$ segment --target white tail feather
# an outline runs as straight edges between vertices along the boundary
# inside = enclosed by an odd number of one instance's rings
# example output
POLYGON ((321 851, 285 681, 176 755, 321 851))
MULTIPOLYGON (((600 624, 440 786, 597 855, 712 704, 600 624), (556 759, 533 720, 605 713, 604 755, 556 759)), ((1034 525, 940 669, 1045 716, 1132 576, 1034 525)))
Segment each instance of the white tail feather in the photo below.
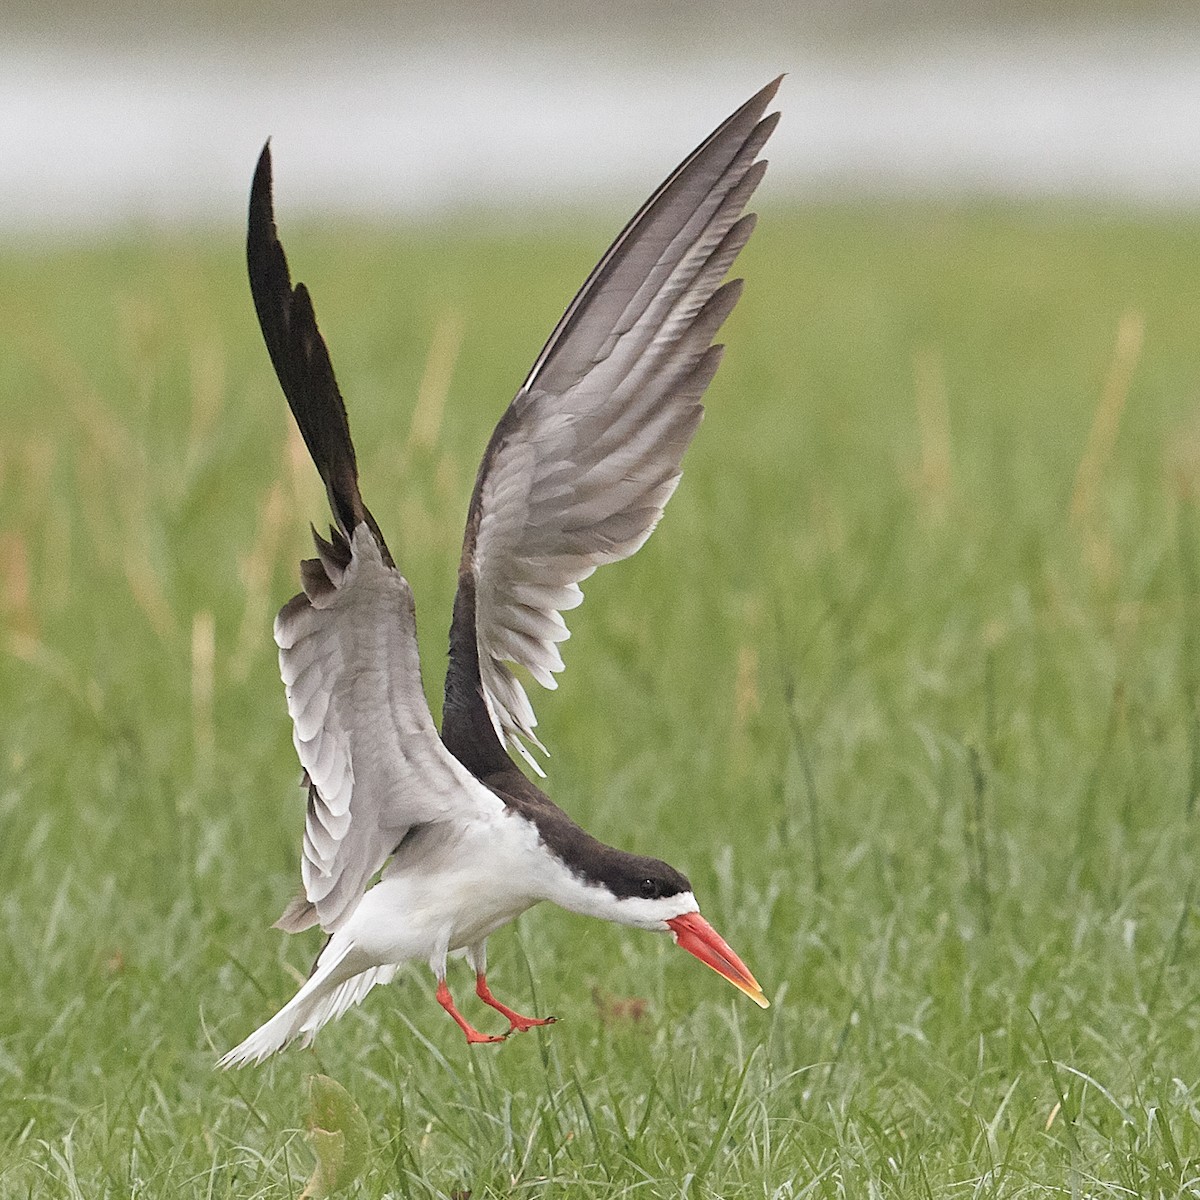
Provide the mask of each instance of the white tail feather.
POLYGON ((344 1014, 352 1006, 360 1002, 375 985, 390 983, 399 967, 392 965, 378 966, 359 971, 353 953, 353 943, 347 942, 338 947, 332 941, 319 959, 316 970, 295 995, 277 1014, 219 1060, 218 1067, 224 1069, 260 1062, 296 1040, 306 1047, 322 1026, 344 1014))

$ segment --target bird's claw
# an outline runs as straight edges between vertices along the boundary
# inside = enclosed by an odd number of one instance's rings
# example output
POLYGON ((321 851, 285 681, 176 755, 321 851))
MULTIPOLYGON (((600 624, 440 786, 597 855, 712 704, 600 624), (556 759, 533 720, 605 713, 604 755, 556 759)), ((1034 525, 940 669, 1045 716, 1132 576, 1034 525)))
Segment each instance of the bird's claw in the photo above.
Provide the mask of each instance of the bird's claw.
POLYGON ((556 1023, 558 1019, 555 1015, 543 1019, 520 1017, 511 1020, 508 1034, 510 1035, 514 1032, 526 1032, 534 1027, 550 1025, 556 1023))
POLYGON ((493 1044, 505 1042, 511 1032, 511 1028, 508 1032, 500 1035, 487 1035, 474 1031, 467 1033, 466 1038, 468 1044, 493 1044))

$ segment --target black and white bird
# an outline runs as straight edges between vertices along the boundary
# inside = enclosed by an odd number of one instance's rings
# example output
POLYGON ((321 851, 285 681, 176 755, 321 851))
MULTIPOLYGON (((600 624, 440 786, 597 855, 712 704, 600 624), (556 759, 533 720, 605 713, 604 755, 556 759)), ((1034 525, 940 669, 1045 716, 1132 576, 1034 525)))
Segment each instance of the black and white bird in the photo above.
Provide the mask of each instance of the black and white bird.
POLYGON ((744 209, 767 164, 757 158, 779 115, 763 116, 780 83, 775 79, 723 122, 659 187, 612 244, 566 311, 487 444, 470 502, 453 611, 441 733, 434 726, 421 683, 412 595, 362 497, 345 409, 306 286, 293 284, 274 222, 269 144, 261 154, 251 190, 247 252, 251 289, 261 329, 280 384, 327 491, 334 522, 328 542, 314 531, 317 558, 301 563, 302 591, 277 615, 275 638, 308 799, 301 866, 303 891, 276 924, 290 933, 319 925, 330 935, 305 984, 275 1016, 220 1060, 225 1067, 260 1061, 297 1039, 303 1043, 409 961, 428 962, 437 982, 436 998, 472 1042, 492 1042, 553 1020, 524 1017, 493 997, 487 984, 485 950, 488 936, 541 900, 584 915, 666 934, 764 1008, 769 1002, 748 968, 702 916, 688 879, 666 863, 609 847, 586 833, 517 768, 511 748, 542 775, 527 746, 538 747, 535 715, 513 665, 550 689, 563 665, 557 645, 569 635, 561 613, 582 603, 580 584, 600 565, 629 557, 648 539, 680 478, 682 458, 702 418, 702 395, 716 372, 724 348, 711 342, 738 299, 742 281, 722 282, 755 225, 744 209), (510 1022, 503 1037, 479 1033, 457 1010, 446 982, 447 959, 462 952, 476 975, 476 995, 510 1022))

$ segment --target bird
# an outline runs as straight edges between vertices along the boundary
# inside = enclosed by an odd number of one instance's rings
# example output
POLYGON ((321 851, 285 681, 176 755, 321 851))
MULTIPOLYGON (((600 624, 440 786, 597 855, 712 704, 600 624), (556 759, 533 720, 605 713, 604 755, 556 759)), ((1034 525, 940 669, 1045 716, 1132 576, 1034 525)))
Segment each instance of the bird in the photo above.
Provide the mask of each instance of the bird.
POLYGON ((218 1061, 223 1068, 261 1062, 294 1041, 308 1046, 317 1032, 410 962, 428 963, 436 982, 435 998, 471 1043, 496 1043, 557 1019, 524 1016, 491 994, 485 949, 490 935, 542 900, 575 913, 669 936, 764 1009, 770 1003, 751 971, 703 916, 686 875, 660 860, 613 848, 592 837, 553 802, 517 763, 543 778, 534 712, 518 670, 549 690, 557 686, 566 613, 584 599, 579 585, 600 565, 626 559, 648 539, 681 477, 681 462, 704 413, 701 401, 725 350, 712 340, 740 297, 742 281, 725 279, 757 220, 744 211, 768 164, 759 155, 780 116, 766 113, 782 75, 730 114, 658 187, 616 238, 566 310, 488 441, 471 494, 453 604, 441 729, 436 729, 421 681, 413 596, 362 496, 347 414, 307 286, 293 283, 275 222, 270 141, 262 148, 248 206, 247 264, 255 311, 278 381, 326 491, 332 517, 328 539, 312 528, 316 556, 300 563, 301 592, 282 607, 273 626, 307 801, 301 865, 302 890, 275 924, 291 934, 319 925, 328 936, 305 983, 274 1016, 218 1061), (460 1012, 447 985, 447 960, 462 955, 475 973, 475 996, 510 1023, 500 1035, 480 1032, 460 1012))

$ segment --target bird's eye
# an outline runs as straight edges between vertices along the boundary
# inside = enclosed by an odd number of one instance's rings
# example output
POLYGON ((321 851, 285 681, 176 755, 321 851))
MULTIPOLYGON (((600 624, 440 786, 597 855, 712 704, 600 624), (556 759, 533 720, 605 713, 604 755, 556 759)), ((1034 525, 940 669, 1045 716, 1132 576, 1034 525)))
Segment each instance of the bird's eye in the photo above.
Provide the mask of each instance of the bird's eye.
POLYGON ((657 897, 658 893, 658 887, 654 880, 648 878, 642 881, 640 889, 642 898, 653 899, 657 897))

